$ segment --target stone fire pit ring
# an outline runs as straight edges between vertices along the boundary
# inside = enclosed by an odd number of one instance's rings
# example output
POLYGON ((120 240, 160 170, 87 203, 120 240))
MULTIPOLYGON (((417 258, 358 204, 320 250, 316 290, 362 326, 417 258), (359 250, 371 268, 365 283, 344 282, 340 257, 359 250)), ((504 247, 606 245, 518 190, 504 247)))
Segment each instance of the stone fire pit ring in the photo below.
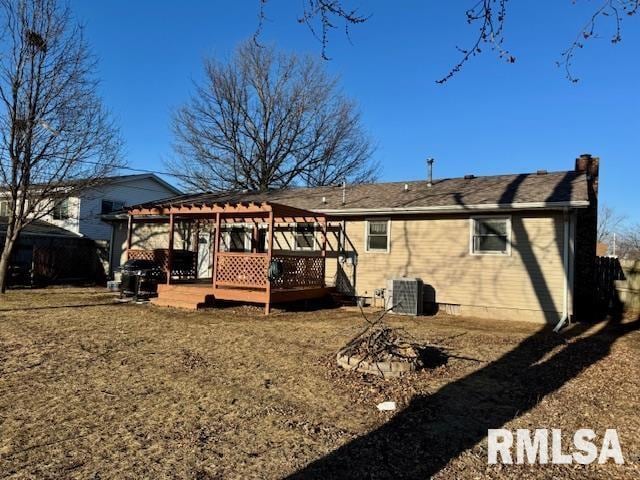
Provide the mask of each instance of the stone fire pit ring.
POLYGON ((354 370, 360 372, 371 374, 388 378, 399 377, 405 374, 418 370, 419 366, 419 361, 396 361, 370 362, 357 357, 338 353, 336 357, 339 366, 347 370, 354 370))

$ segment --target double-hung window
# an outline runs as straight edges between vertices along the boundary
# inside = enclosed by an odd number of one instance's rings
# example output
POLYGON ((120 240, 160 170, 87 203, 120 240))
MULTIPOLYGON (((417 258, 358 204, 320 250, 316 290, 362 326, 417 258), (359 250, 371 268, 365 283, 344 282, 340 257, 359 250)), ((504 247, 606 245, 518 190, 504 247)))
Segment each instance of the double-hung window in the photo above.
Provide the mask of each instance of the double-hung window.
POLYGON ((471 227, 471 253, 479 255, 510 255, 511 231, 511 222, 509 217, 477 217, 471 219, 472 224, 471 227))
POLYGON ((8 200, 0 200, 0 217, 7 217, 9 216, 11 212, 10 203, 8 200))
POLYGON ((366 220, 366 229, 365 250, 368 252, 389 252, 389 220, 385 219, 383 220, 366 220))
POLYGON ((64 199, 56 202, 53 208, 52 212, 52 216, 54 220, 65 220, 70 217, 69 210, 69 198, 64 199))

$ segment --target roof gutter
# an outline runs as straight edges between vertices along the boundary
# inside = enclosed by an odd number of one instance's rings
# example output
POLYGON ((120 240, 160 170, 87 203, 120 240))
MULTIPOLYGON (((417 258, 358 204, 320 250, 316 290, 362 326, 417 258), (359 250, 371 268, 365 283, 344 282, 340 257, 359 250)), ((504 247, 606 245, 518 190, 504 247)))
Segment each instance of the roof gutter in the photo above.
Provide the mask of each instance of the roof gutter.
POLYGON ((590 205, 588 200, 582 201, 560 202, 536 202, 505 204, 454 205, 426 207, 403 207, 381 208, 356 208, 334 209, 311 209, 326 214, 351 216, 349 215, 378 214, 393 214, 436 213, 459 213, 465 211, 494 211, 498 210, 503 211, 526 210, 538 209, 543 210, 563 210, 567 208, 586 208, 590 205))

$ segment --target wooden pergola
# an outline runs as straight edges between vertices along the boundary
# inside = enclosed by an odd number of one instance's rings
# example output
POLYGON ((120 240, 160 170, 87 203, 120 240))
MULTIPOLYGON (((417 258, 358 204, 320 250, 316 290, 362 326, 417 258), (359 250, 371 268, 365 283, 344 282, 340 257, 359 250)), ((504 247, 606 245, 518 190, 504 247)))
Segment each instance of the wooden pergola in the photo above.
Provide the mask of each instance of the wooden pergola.
POLYGON ((177 306, 183 306, 196 295, 204 295, 205 299, 224 300, 265 304, 265 314, 270 312, 270 304, 322 297, 326 294, 325 276, 327 244, 327 223, 325 215, 286 205, 266 202, 210 203, 196 202, 133 207, 128 212, 128 223, 127 244, 128 258, 152 258, 162 264, 166 274, 166 285, 159 285, 157 303, 172 304, 165 299, 172 298, 177 306), (206 220, 215 222, 214 237, 211 248, 213 262, 211 283, 207 285, 196 281, 189 282, 190 273, 185 275, 184 261, 179 257, 182 252, 174 249, 174 235, 176 222, 188 220, 199 221, 206 220), (276 224, 311 223, 318 228, 314 232, 314 241, 318 232, 320 236, 320 248, 310 252, 275 249, 274 234, 276 224), (151 251, 131 248, 134 226, 137 222, 168 222, 168 248, 151 251), (251 251, 234 252, 221 250, 221 233, 227 224, 253 224, 251 239, 251 251), (266 226, 266 240, 262 249, 259 244, 259 228, 266 226), (277 268, 271 267, 275 263, 277 268))

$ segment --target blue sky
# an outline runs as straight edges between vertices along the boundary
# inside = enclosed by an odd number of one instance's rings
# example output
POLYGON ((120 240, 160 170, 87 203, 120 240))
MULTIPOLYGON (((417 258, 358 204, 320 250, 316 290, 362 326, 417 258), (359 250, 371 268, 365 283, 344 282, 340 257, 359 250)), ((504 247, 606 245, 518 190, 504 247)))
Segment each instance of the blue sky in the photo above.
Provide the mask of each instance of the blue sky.
MULTIPOLYGON (((602 38, 591 41, 575 60, 574 73, 582 79, 577 85, 569 83, 555 63, 587 19, 594 2, 583 1, 574 6, 570 0, 513 1, 507 22, 506 47, 518 58, 515 64, 504 64, 490 51, 468 63, 462 72, 443 87, 434 83, 459 59, 455 47, 468 45, 474 31, 465 24, 464 9, 472 1, 374 1, 349 3, 372 15, 367 23, 351 28, 351 44, 339 28, 332 35, 325 68, 340 77, 344 92, 359 102, 364 125, 378 146, 374 157, 382 163, 381 179, 392 181, 425 178, 425 157, 436 157, 435 177, 474 175, 572 169, 576 155, 588 152, 601 157, 601 200, 640 222, 637 191, 640 186, 640 111, 638 47, 640 43, 640 16, 625 20, 622 43, 612 47, 606 34, 611 32, 611 24, 602 23, 602 38)), ((202 78, 202 59, 207 56, 228 58, 235 45, 253 34, 257 23, 258 0, 217 1, 205 0, 105 0, 99 1, 71 0, 72 10, 85 26, 88 39, 100 61, 99 70, 105 102, 122 128, 129 165, 162 171, 162 161, 172 155, 170 123, 171 111, 190 97, 193 81, 202 78)), ((320 56, 320 46, 310 32, 296 21, 303 1, 269 0, 262 39, 285 49, 320 56)))

